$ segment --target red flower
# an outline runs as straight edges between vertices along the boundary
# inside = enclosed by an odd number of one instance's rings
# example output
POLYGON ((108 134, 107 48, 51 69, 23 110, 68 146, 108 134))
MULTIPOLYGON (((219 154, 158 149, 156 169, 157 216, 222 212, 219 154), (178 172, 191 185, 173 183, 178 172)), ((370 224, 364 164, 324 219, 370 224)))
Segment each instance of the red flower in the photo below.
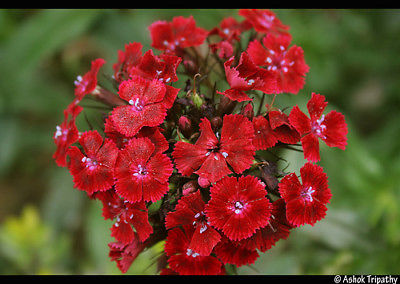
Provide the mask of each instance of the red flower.
POLYGON ((253 118, 253 125, 255 133, 255 137, 253 141, 253 145, 255 146, 256 150, 265 150, 275 145, 279 141, 283 143, 291 144, 295 144, 300 140, 300 136, 296 129, 289 123, 288 116, 279 110, 268 111, 267 117, 261 116, 257 116, 253 118))
POLYGON ((207 31, 201 28, 197 27, 194 19, 191 15, 188 19, 181 16, 173 18, 172 22, 161 21, 157 21, 150 25, 149 29, 151 34, 152 43, 152 47, 161 50, 168 52, 174 52, 178 49, 194 46, 201 45, 207 37, 208 33, 207 31))
POLYGON ((190 176, 193 172, 213 183, 232 172, 227 165, 228 163, 236 173, 241 173, 250 167, 254 159, 255 151, 252 141, 254 137, 254 131, 250 121, 242 115, 235 114, 233 115, 225 115, 223 119, 223 124, 221 133, 216 136, 212 130, 210 121, 205 117, 200 124, 200 136, 195 144, 178 141, 172 154, 175 160, 176 166, 180 173, 185 176, 190 176))
POLYGON ((254 249, 250 250, 243 246, 242 246, 240 242, 235 242, 230 240, 226 237, 223 237, 222 241, 218 243, 214 250, 215 255, 225 264, 232 264, 238 267, 245 265, 249 265, 254 263, 259 256, 258 252, 254 249))
POLYGON ((245 17, 247 21, 251 24, 256 31, 262 33, 281 33, 288 34, 289 27, 283 24, 277 17, 275 13, 269 10, 249 9, 239 9, 239 15, 245 17))
POLYGON ((78 102, 87 94, 91 93, 96 88, 97 84, 97 74, 101 66, 105 63, 104 59, 99 58, 91 62, 91 70, 87 72, 84 76, 78 76, 76 81, 74 82, 76 87, 75 88, 75 95, 77 99, 78 102))
POLYGON ((168 191, 169 187, 168 180, 173 170, 172 164, 170 160, 165 154, 159 153, 155 153, 155 147, 149 138, 132 138, 124 149, 120 150, 115 166, 116 188, 117 193, 130 202, 138 202, 142 200, 154 202, 158 200, 168 191))
MULTIPOLYGON (((162 153, 168 150, 169 146, 168 142, 163 134, 161 133, 162 129, 158 127, 142 127, 139 132, 134 136, 137 138, 146 137, 150 139, 150 141, 154 144, 155 148, 155 153, 162 153)), ((132 137, 128 137, 118 132, 115 128, 109 116, 105 121, 105 130, 106 136, 114 141, 119 149, 123 149, 132 137)))
POLYGON ((250 43, 248 47, 247 52, 254 63, 258 66, 262 66, 272 73, 275 78, 277 87, 276 93, 280 93, 284 92, 297 94, 300 89, 305 85, 305 76, 309 69, 308 65, 305 63, 303 51, 301 47, 294 45, 288 49, 291 39, 290 33, 277 36, 269 34, 263 38, 263 46, 259 41, 255 40, 250 43))
POLYGON ((129 103, 128 105, 115 107, 112 112, 110 117, 116 130, 128 137, 134 136, 142 127, 146 126, 153 127, 157 126, 163 122, 166 115, 167 106, 170 106, 171 96, 176 97, 177 92, 173 94, 167 93, 165 85, 157 80, 147 80, 138 76, 134 76, 132 79, 122 82, 119 87, 119 95, 121 98, 129 103))
POLYGON ((247 238, 253 234, 259 229, 267 225, 271 214, 271 205, 266 196, 267 192, 263 183, 255 177, 251 176, 242 176, 238 178, 232 177, 225 177, 210 188, 211 198, 206 207, 206 215, 209 219, 210 224, 216 228, 221 230, 229 239, 235 241, 247 238))
POLYGON ((302 184, 294 173, 287 175, 282 179, 279 185, 279 191, 286 204, 286 215, 289 222, 295 226, 303 225, 307 223, 313 226, 316 222, 324 218, 326 214, 327 209, 326 205, 329 201, 331 197, 331 193, 328 187, 327 176, 323 171, 322 167, 311 163, 306 163, 300 170, 302 184))
POLYGON ((111 261, 115 261, 117 264, 118 270, 119 268, 122 273, 126 273, 138 255, 145 249, 145 245, 139 241, 137 234, 134 234, 134 237, 131 243, 125 244, 118 242, 112 242, 108 244, 110 250, 109 252, 109 256, 111 259, 111 261))
POLYGON ((140 61, 142 57, 142 44, 137 42, 133 42, 125 45, 125 51, 118 50, 118 62, 113 65, 114 73, 114 77, 117 82, 121 82, 129 78, 131 73, 132 68, 136 66, 140 61))
POLYGON ((179 226, 183 226, 187 225, 194 226, 195 230, 189 245, 188 249, 196 252, 200 255, 206 256, 210 254, 215 245, 220 241, 220 234, 208 224, 204 211, 205 204, 201 196, 200 191, 197 191, 188 195, 184 196, 179 200, 174 212, 168 213, 165 220, 166 221, 165 225, 167 229, 173 228, 179 226))
POLYGON ((135 235, 136 233, 140 242, 144 242, 150 235, 154 231, 148 220, 148 211, 143 201, 136 203, 130 203, 124 200, 116 194, 114 190, 109 190, 107 191, 98 193, 94 196, 103 202, 103 217, 106 219, 116 220, 115 221, 111 229, 111 236, 116 238, 117 241, 123 244, 128 244, 134 241, 135 235))
POLYGON ((53 156, 58 166, 63 167, 67 165, 66 157, 67 155, 66 153, 69 147, 78 140, 79 136, 78 130, 75 124, 75 120, 78 114, 82 111, 82 107, 76 105, 70 109, 64 110, 64 121, 58 126, 56 126, 56 130, 53 137, 54 142, 57 148, 53 156), (71 116, 71 118, 68 117, 71 116))
POLYGON ((251 26, 247 21, 239 22, 236 19, 232 17, 226 17, 220 22, 219 26, 212 29, 209 33, 209 35, 218 35, 221 39, 229 41, 237 40, 238 41, 240 40, 240 36, 242 32, 251 28, 251 26))
POLYGON ((211 255, 207 256, 202 256, 189 248, 193 235, 195 231, 193 226, 184 226, 181 228, 178 227, 168 231, 168 234, 165 245, 165 252, 169 258, 168 263, 171 269, 182 275, 215 275, 221 272, 222 263, 215 257, 211 255))
POLYGON ((218 93, 226 96, 232 100, 241 101, 253 100, 244 92, 251 90, 259 90, 268 94, 275 92, 276 86, 276 81, 272 75, 272 73, 266 70, 260 68, 255 65, 247 54, 242 52, 239 63, 235 68, 231 66, 235 58, 232 57, 224 63, 226 78, 230 88, 222 92, 217 91, 218 93))
POLYGON ((68 165, 71 175, 73 176, 75 187, 86 192, 90 195, 98 191, 104 191, 110 189, 114 184, 114 176, 113 174, 114 166, 118 153, 118 149, 113 141, 109 139, 104 140, 98 132, 95 130, 82 133, 79 142, 83 149, 83 154, 78 147, 73 146, 68 150, 67 154, 70 158, 68 165))
POLYGON ((256 231, 250 238, 239 241, 240 245, 243 249, 252 250, 258 249, 262 252, 265 252, 275 245, 278 240, 283 239, 287 239, 293 226, 289 223, 286 217, 286 204, 282 198, 280 198, 272 203, 271 217, 269 220, 268 225, 256 231))
POLYGON ((312 93, 312 97, 307 104, 307 108, 310 115, 310 118, 305 115, 299 108, 297 105, 292 109, 289 118, 290 124, 293 125, 302 137, 301 140, 304 152, 304 158, 311 162, 316 162, 320 160, 319 147, 319 138, 325 142, 330 147, 337 147, 344 150, 347 144, 347 125, 344 118, 344 115, 334 110, 325 115, 322 114, 327 104, 325 101, 325 97, 319 94, 312 93))

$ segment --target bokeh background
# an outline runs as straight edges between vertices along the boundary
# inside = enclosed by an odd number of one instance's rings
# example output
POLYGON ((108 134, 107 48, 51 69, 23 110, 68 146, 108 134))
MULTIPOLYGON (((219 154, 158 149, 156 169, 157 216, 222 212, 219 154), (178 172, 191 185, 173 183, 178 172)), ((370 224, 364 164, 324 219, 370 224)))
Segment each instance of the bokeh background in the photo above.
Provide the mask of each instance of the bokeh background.
MULTIPOLYGON (((117 59, 117 51, 129 42, 140 41, 147 51, 150 47, 149 24, 160 19, 171 20, 174 15, 193 15, 198 25, 206 29, 214 28, 226 15, 242 19, 235 10, 167 10, 0 10, 0 274, 119 274, 115 264, 108 259, 109 228, 112 224, 101 217, 101 204, 88 199, 84 193, 73 188, 72 178, 65 168, 58 168, 51 157, 55 149, 52 138, 56 127, 63 119, 62 111, 72 99, 76 76, 86 72, 94 58, 101 57, 108 62, 102 69, 103 73, 111 74, 112 65, 117 59)), ((305 10, 279 9, 275 11, 284 24, 289 25, 294 43, 304 49, 306 61, 310 67, 305 86, 298 95, 277 96, 276 105, 283 107, 298 104, 303 111, 312 91, 323 94, 329 102, 329 109, 336 109, 345 114, 349 127, 347 151, 322 146, 321 163, 329 177, 329 184, 333 194, 326 218, 313 227, 307 226, 294 230, 287 241, 280 241, 274 248, 262 255, 254 265, 238 268, 239 274, 400 274, 400 268, 400 10, 305 10)), ((154 263, 161 247, 148 250, 137 258, 127 274, 155 274, 154 263)), ((289 170, 297 171, 304 161, 300 152, 286 152, 284 158, 290 161, 289 170)))

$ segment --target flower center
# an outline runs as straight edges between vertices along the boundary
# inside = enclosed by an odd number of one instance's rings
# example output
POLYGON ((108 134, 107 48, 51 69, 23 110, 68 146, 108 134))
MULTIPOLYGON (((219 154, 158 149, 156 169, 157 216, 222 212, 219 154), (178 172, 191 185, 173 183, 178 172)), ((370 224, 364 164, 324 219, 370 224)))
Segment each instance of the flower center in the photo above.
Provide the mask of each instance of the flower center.
POLYGON ((319 137, 323 138, 327 138, 326 137, 323 133, 326 129, 326 125, 323 124, 323 122, 325 117, 326 116, 322 115, 321 118, 314 121, 312 121, 312 127, 311 125, 312 131, 313 133, 319 137))
POLYGON ((310 186, 308 187, 303 189, 300 195, 303 199, 309 202, 313 202, 313 199, 312 194, 316 191, 310 186))
POLYGON ((133 176, 140 177, 140 176, 143 177, 147 175, 148 173, 146 169, 146 168, 139 164, 137 167, 138 168, 134 171, 133 176))
POLYGON ((101 165, 101 163, 99 163, 95 160, 87 157, 83 157, 82 160, 82 161, 85 165, 85 167, 89 169, 91 171, 96 169, 98 165, 101 165))
POLYGON ((131 107, 136 111, 142 111, 144 107, 143 103, 138 99, 140 98, 136 98, 136 100, 129 100, 129 104, 133 106, 131 107))
POLYGON ((245 206, 242 202, 238 201, 236 201, 232 209, 233 210, 235 214, 240 214, 243 210, 245 206))

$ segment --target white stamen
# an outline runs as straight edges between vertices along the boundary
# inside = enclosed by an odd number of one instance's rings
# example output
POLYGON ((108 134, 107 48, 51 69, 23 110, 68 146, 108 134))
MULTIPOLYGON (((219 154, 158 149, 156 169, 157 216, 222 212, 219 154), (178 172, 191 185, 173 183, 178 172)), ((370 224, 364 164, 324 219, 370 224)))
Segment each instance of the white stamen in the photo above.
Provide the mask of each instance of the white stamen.
POLYGON ((227 158, 228 157, 228 153, 224 152, 222 152, 222 156, 223 154, 224 158, 227 158))
POLYGON ((248 85, 252 85, 255 81, 252 79, 250 79, 247 83, 248 85))

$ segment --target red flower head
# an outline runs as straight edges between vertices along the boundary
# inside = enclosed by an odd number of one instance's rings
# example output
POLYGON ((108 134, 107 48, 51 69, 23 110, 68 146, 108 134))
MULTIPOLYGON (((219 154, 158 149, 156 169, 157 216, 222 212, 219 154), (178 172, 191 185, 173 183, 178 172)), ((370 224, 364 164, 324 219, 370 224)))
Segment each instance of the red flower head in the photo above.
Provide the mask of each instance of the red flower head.
POLYGON ((218 93, 226 96, 232 100, 241 101, 253 100, 244 92, 251 90, 259 90, 268 94, 275 92, 276 86, 276 81, 272 75, 272 73, 266 70, 260 68, 255 65, 245 51, 241 55, 239 63, 235 68, 231 66, 235 58, 232 57, 224 63, 226 78, 230 88, 222 92, 217 91, 218 93))
POLYGON ((104 59, 99 58, 91 62, 91 70, 87 72, 84 76, 78 76, 76 81, 74 82, 76 87, 75 88, 75 95, 77 100, 75 101, 79 102, 85 95, 90 93, 95 90, 95 89, 97 85, 97 74, 102 65, 106 62, 105 61, 104 59))
POLYGON ((229 239, 235 241, 247 238, 253 234, 259 229, 267 225, 271 214, 271 205, 266 196, 267 192, 263 183, 255 177, 251 176, 242 176, 237 179, 236 177, 225 177, 210 188, 211 198, 206 207, 206 215, 209 219, 210 224, 216 228, 221 230, 229 239))
POLYGON ((203 256, 189 248, 195 231, 194 226, 183 226, 182 228, 178 227, 168 231, 168 234, 165 245, 165 252, 169 258, 168 261, 170 268, 174 271, 182 275, 215 275, 221 272, 222 263, 215 257, 211 255, 207 256, 203 256))
POLYGON ((134 234, 134 237, 131 243, 125 244, 118 242, 112 242, 108 244, 110 250, 109 255, 111 261, 116 261, 118 269, 123 273, 126 273, 138 255, 145 249, 145 245, 139 241, 137 234, 134 234))
POLYGON ((171 93, 166 91, 165 85, 157 80, 147 80, 137 76, 133 76, 132 79, 122 82, 119 87, 119 95, 121 98, 129 103, 128 105, 115 107, 112 112, 110 117, 116 130, 128 137, 131 137, 138 133, 141 128, 145 126, 153 127, 157 126, 163 122, 166 115, 167 108, 171 105, 170 102, 174 100, 179 89, 171 93))
POLYGON ((125 45, 125 51, 118 50, 118 62, 113 65, 114 73, 114 77, 117 82, 121 82, 129 78, 131 73, 132 68, 136 66, 140 61, 142 57, 142 44, 137 42, 133 42, 135 43, 130 43, 125 45))
POLYGON ((305 76, 309 69, 308 65, 305 63, 303 51, 301 47, 293 45, 292 47, 288 48, 291 41, 291 37, 290 34, 284 34, 276 36, 272 34, 269 34, 263 38, 263 46, 259 41, 255 40, 250 43, 247 50, 250 57, 257 66, 262 66, 272 73, 275 78, 277 87, 276 93, 280 93, 284 92, 297 94, 300 89, 305 85, 305 76))
POLYGON ((217 35, 222 39, 231 42, 234 40, 238 41, 240 40, 240 36, 242 32, 251 28, 251 26, 248 22, 244 21, 242 22, 238 22, 235 18, 231 17, 226 17, 220 22, 219 27, 216 27, 212 29, 209 33, 209 35, 217 35))
MULTIPOLYGON (((135 137, 138 138, 145 137, 149 138, 155 147, 155 153, 162 153, 168 150, 169 146, 168 142, 163 134, 161 133, 162 129, 158 127, 142 127, 135 137)), ((119 149, 123 149, 132 137, 128 137, 118 132, 115 128, 109 116, 105 121, 105 130, 106 136, 114 141, 119 149)))
POLYGON ((236 173, 241 173, 250 167, 254 159, 255 151, 252 141, 254 137, 254 131, 250 121, 242 115, 235 114, 233 115, 225 115, 223 119, 223 124, 220 135, 217 131, 217 137, 213 132, 210 121, 205 117, 200 124, 200 136, 195 144, 178 141, 175 146, 173 154, 177 168, 182 175, 190 176, 193 172, 213 183, 232 172, 227 165, 228 163, 236 173))
POLYGON ((251 24, 256 31, 262 33, 281 33, 288 34, 289 27, 283 24, 277 17, 275 13, 269 10, 249 9, 239 9, 239 15, 245 17, 247 21, 251 24))
POLYGON ((262 252, 265 252, 275 245, 278 240, 283 239, 287 239, 293 226, 289 223, 286 217, 286 204, 282 198, 280 198, 272 203, 272 207, 271 216, 268 225, 256 231, 250 238, 239 241, 240 245, 243 249, 252 250, 258 249, 262 252))
POLYGON ((68 165, 71 174, 74 178, 75 187, 86 192, 90 195, 98 191, 104 191, 110 189, 114 184, 114 176, 113 174, 114 166, 118 153, 118 149, 113 141, 109 139, 104 140, 98 132, 95 130, 82 133, 79 142, 83 149, 83 154, 78 147, 73 146, 68 150, 67 154, 70 158, 68 165))
POLYGON ((250 250, 245 247, 239 242, 232 241, 223 235, 222 241, 218 243, 214 250, 215 255, 225 264, 232 264, 238 267, 245 265, 249 265, 254 263, 259 256, 258 252, 254 249, 250 250))
POLYGON ((165 223, 167 229, 185 225, 194 226, 195 230, 189 245, 188 249, 196 252, 200 255, 206 256, 210 254, 215 245, 220 241, 220 234, 208 224, 204 211, 205 204, 201 196, 200 191, 197 191, 188 195, 184 196, 179 200, 174 212, 171 212, 166 216, 165 223))
POLYGON ((157 48, 155 49, 163 50, 169 53, 173 53, 180 49, 193 46, 201 45, 207 37, 208 33, 207 31, 201 28, 197 27, 194 19, 191 15, 188 19, 181 16, 173 18, 172 22, 161 21, 157 21, 150 25, 149 29, 151 34, 152 43, 152 47, 157 48))
POLYGON ((142 200, 154 202, 158 200, 168 191, 169 187, 168 180, 173 170, 172 164, 170 160, 165 154, 159 153, 155 153, 155 147, 149 138, 144 137, 142 138, 132 138, 125 147, 124 149, 120 150, 115 166, 116 188, 117 193, 130 202, 138 202, 142 200))
POLYGON ((347 144, 347 125, 344 118, 344 115, 334 110, 325 115, 322 114, 327 104, 325 101, 325 97, 319 94, 312 93, 312 97, 307 104, 307 108, 310 115, 310 118, 305 115, 299 108, 297 105, 292 109, 289 115, 289 120, 290 122, 302 136, 301 141, 304 152, 304 158, 311 162, 317 162, 320 160, 319 147, 319 138, 325 142, 330 147, 337 147, 344 150, 347 144))
POLYGON ((306 163, 300 170, 302 184, 294 173, 289 174, 282 179, 279 185, 279 191, 286 204, 286 215, 289 222, 295 226, 307 224, 313 225, 318 221, 325 217, 327 209, 326 205, 329 201, 331 197, 331 193, 328 187, 327 176, 323 171, 322 167, 311 163, 306 163))
POLYGON ((58 166, 63 167, 67 165, 66 157, 67 155, 66 153, 69 147, 78 140, 79 136, 78 130, 75 124, 75 120, 78 114, 82 111, 82 107, 76 105, 69 109, 64 110, 64 121, 58 126, 56 126, 56 132, 54 133, 53 140, 57 147, 55 153, 53 154, 53 158, 56 162, 58 166), (69 120, 69 115, 71 117, 69 120))
POLYGON ((113 189, 106 191, 97 193, 94 197, 102 201, 103 205, 103 217, 106 219, 116 220, 115 221, 111 229, 111 236, 116 238, 117 241, 123 244, 128 244, 135 240, 136 233, 140 242, 144 242, 150 235, 154 231, 148 220, 148 211, 143 201, 136 203, 130 203, 117 195, 113 189))
POLYGON ((255 132, 255 137, 253 141, 253 145, 255 146, 256 150, 265 150, 275 145, 279 141, 283 143, 291 144, 295 144, 300 140, 300 136, 296 129, 289 123, 288 116, 278 109, 273 111, 269 111, 266 117, 262 116, 258 116, 253 118, 253 125, 255 132))

